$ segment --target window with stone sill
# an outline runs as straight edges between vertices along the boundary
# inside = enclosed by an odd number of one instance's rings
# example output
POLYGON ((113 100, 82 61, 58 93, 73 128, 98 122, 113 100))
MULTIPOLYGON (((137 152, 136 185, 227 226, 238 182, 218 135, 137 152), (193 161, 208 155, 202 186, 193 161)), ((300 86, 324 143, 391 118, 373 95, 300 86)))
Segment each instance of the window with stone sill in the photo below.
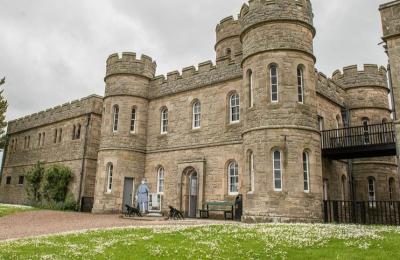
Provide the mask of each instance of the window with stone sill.
POLYGON ((277 191, 282 191, 282 164, 281 151, 279 150, 274 150, 273 153, 273 180, 274 190, 277 191))
POLYGON ((271 98, 271 102, 278 102, 279 98, 279 94, 278 79, 278 70, 276 65, 271 65, 270 68, 270 84, 271 98))
POLYGON ((231 162, 228 167, 228 195, 237 195, 239 190, 238 189, 239 179, 238 166, 237 162, 231 162))
POLYGON ((309 160, 309 156, 308 152, 303 152, 303 174, 304 192, 309 193, 310 191, 310 171, 309 160))
POLYGON ((157 172, 157 193, 162 194, 164 193, 164 187, 165 175, 165 171, 163 167, 160 167, 157 172))
POLYGON ((193 105, 192 110, 192 120, 193 120, 192 124, 192 128, 195 129, 199 129, 201 126, 201 105, 200 101, 196 101, 193 105))
POLYGON ((23 185, 24 183, 24 176, 19 176, 18 183, 18 185, 23 185))
POLYGON ((130 133, 135 133, 136 131, 136 109, 134 106, 131 110, 131 114, 130 127, 130 133))
POLYGON ((106 191, 107 193, 111 193, 112 192, 113 178, 113 164, 111 163, 110 162, 107 166, 107 182, 106 191))
POLYGON ((117 132, 118 131, 119 115, 119 107, 118 105, 114 105, 113 107, 112 116, 112 130, 113 132, 117 132))
POLYGON ((240 99, 239 94, 235 93, 231 95, 229 99, 230 105, 230 113, 229 115, 231 124, 236 123, 238 123, 240 120, 240 99))
POLYGON ((168 109, 164 108, 161 112, 161 134, 167 134, 168 132, 168 109))
POLYGON ((300 67, 298 67, 297 70, 297 75, 298 93, 298 102, 300 103, 304 103, 304 82, 303 69, 300 67))

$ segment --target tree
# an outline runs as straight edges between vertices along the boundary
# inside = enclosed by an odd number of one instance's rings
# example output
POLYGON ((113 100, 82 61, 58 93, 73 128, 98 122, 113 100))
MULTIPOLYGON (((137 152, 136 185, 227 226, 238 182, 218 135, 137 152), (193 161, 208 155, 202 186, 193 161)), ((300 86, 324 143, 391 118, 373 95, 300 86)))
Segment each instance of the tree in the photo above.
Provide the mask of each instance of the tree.
POLYGON ((36 202, 42 201, 41 200, 41 196, 40 192, 41 184, 45 171, 44 167, 42 162, 38 161, 36 165, 27 172, 25 176, 27 183, 27 192, 29 197, 31 201, 36 202))
MULTIPOLYGON (((3 94, 3 90, 0 90, 0 148, 4 148, 5 146, 6 141, 6 137, 4 133, 5 132, 5 128, 7 125, 7 123, 5 121, 5 116, 7 109, 8 105, 7 101, 4 97, 3 94)), ((5 84, 5 76, 4 78, 0 80, 0 86, 4 84, 5 84)))

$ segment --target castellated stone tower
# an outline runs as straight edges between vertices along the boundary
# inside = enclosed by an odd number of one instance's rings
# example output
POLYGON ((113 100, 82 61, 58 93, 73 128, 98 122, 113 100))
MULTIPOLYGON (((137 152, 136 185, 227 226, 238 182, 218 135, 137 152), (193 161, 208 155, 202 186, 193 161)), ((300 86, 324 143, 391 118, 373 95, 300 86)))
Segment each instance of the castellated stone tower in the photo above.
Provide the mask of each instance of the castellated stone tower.
POLYGON ((244 198, 244 221, 321 221, 322 177, 320 134, 317 128, 317 115, 315 58, 313 54, 313 39, 315 35, 312 8, 310 0, 251 0, 248 5, 243 5, 240 15, 242 29, 240 37, 243 45, 243 79, 246 96, 246 107, 243 137, 246 157, 253 153, 256 176, 248 178, 246 187, 250 187, 244 198), (303 161, 307 161, 308 175, 304 173, 303 161))
POLYGON ((242 44, 240 40, 241 26, 240 22, 238 20, 234 20, 233 15, 224 19, 217 25, 216 30, 216 39, 217 41, 215 47, 216 54, 216 58, 217 64, 221 60, 226 59, 224 58, 231 59, 236 59, 242 52, 242 44))
MULTIPOLYGON (((388 87, 387 71, 385 67, 381 67, 371 64, 365 64, 363 70, 358 70, 357 65, 354 65, 343 68, 343 74, 338 70, 333 73, 332 79, 346 91, 346 103, 349 110, 349 125, 354 126, 379 124, 391 121, 388 95, 390 91, 388 87)), ((397 179, 396 173, 397 165, 395 157, 378 157, 376 158, 356 159, 352 161, 352 171, 354 194, 357 200, 368 200, 367 194, 364 189, 368 186, 368 177, 373 177, 376 182, 376 191, 379 196, 376 200, 390 200, 387 184, 391 178, 397 179)), ((367 138, 364 142, 370 142, 367 138)))
POLYGON ((389 57, 390 81, 392 85, 393 91, 394 101, 396 109, 396 120, 397 138, 398 156, 400 156, 400 89, 400 0, 396 0, 382 5, 380 7, 381 16, 382 20, 383 34, 383 39, 386 44, 387 49, 387 53, 389 57))
POLYGON ((108 57, 105 81, 106 87, 103 105, 103 116, 100 146, 98 157, 98 162, 94 204, 93 212, 119 212, 122 208, 123 204, 123 200, 132 200, 135 188, 139 185, 144 176, 146 141, 147 131, 146 133, 149 87, 150 80, 155 77, 156 63, 149 57, 142 55, 141 59, 137 59, 135 53, 123 53, 121 58, 116 53, 108 57), (123 194, 123 185, 128 182, 122 178, 131 178, 133 184, 131 198, 125 198, 123 194), (110 180, 109 175, 112 175, 112 184, 110 185, 110 180), (108 175, 100 178, 100 175, 108 175))

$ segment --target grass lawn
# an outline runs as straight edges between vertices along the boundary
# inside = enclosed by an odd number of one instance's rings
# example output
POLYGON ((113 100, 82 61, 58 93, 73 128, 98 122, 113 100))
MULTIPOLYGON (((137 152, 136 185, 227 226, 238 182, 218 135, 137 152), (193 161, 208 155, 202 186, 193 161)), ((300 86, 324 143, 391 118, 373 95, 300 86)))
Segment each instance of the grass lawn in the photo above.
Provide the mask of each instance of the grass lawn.
POLYGON ((13 214, 17 212, 25 211, 34 210, 34 208, 27 206, 17 205, 1 204, 0 202, 0 217, 2 217, 8 215, 13 214))
POLYGON ((248 225, 242 224, 228 224, 224 225, 208 225, 192 227, 184 226, 136 228, 112 229, 100 231, 91 231, 78 233, 19 240, 0 243, 0 259, 146 259, 308 259, 400 259, 400 228, 390 227, 378 227, 349 225, 267 224, 248 225))

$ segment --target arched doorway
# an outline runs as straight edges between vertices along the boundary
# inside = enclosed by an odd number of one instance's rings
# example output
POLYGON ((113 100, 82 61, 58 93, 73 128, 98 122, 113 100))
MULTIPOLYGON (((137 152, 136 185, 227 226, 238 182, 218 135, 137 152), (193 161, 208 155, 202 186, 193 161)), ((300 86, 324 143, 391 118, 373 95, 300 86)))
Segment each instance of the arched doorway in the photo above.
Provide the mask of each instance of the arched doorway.
POLYGON ((182 211, 184 212, 185 216, 191 218, 195 218, 196 216, 197 211, 198 207, 198 193, 199 189, 198 180, 198 174, 196 170, 192 167, 188 167, 183 171, 182 178, 182 190, 181 194, 182 194, 181 200, 182 204, 182 211))

